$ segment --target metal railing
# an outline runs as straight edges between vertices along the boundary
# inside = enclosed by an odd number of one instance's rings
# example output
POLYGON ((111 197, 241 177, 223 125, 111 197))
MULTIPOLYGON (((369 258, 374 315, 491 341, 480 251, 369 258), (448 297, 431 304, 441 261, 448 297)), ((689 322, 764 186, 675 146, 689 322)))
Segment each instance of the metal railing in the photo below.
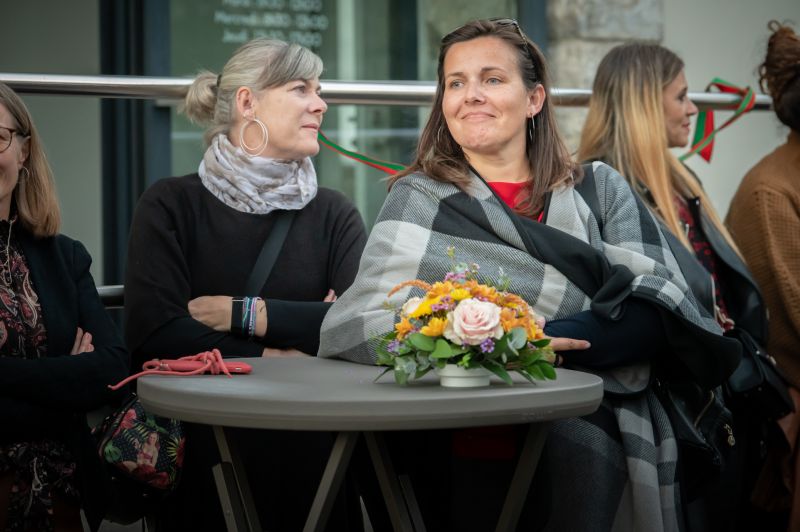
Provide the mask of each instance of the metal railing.
MULTIPOLYGON (((108 98, 156 99, 169 103, 174 103, 184 98, 192 78, 179 78, 124 76, 97 76, 38 74, 0 73, 0 80, 21 93, 84 96, 108 98)), ((432 103, 435 91, 435 82, 385 81, 349 81, 321 80, 321 87, 325 100, 330 104, 426 106, 432 103)), ((736 95, 716 93, 689 93, 690 99, 701 108, 724 109, 734 108, 741 99, 736 95)), ((554 88, 552 92, 554 103, 559 106, 580 107, 587 106, 592 90, 584 89, 554 88)), ((120 285, 98 286, 98 292, 107 308, 121 308, 124 303, 124 287, 120 285)), ((771 110, 771 97, 759 93, 753 110, 771 110)))
MULTIPOLYGON (((30 93, 121 98, 156 99, 167 101, 177 101, 183 98, 193 79, 187 78, 146 77, 132 76, 92 76, 41 74, 0 73, 0 80, 20 93, 30 93)), ((435 82, 391 81, 349 81, 321 80, 323 96, 329 104, 426 106, 432 103, 435 91, 435 82)), ((689 92, 690 99, 701 108, 724 109, 734 107, 741 99, 736 95, 730 94, 689 92)), ((590 89, 554 88, 552 94, 553 102, 559 106, 582 107, 587 105, 591 94, 590 89)), ((754 110, 771 110, 771 98, 763 94, 757 94, 754 110)))

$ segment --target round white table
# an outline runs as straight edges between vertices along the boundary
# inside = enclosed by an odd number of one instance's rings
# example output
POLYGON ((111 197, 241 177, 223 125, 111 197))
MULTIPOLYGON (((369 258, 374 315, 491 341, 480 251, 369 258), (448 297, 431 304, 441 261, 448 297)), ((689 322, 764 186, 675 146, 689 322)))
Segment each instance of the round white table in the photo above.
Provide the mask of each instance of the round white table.
POLYGON ((590 374, 562 369, 557 369, 557 380, 533 384, 514 374, 515 386, 508 386, 498 379, 486 388, 460 389, 442 388, 432 373, 406 387, 398 386, 390 374, 375 382, 382 368, 314 357, 245 359, 254 368, 250 375, 177 377, 167 376, 145 376, 138 381, 138 393, 144 407, 155 414, 213 426, 223 461, 214 471, 229 530, 261 530, 235 445, 224 427, 242 427, 286 430, 333 431, 338 434, 306 524, 306 530, 322 530, 359 435, 364 434, 395 530, 425 530, 415 501, 394 474, 380 431, 454 428, 527 423, 530 427, 497 529, 514 530, 546 437, 547 421, 589 414, 599 407, 603 392, 601 378, 590 374))

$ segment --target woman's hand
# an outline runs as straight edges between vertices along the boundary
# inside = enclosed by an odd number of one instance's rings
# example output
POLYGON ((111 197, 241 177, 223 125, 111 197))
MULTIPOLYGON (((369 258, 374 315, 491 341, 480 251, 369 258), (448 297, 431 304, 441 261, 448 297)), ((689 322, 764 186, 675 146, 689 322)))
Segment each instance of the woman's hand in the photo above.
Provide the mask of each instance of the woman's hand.
POLYGON ((74 355, 86 352, 94 352, 94 347, 92 343, 92 336, 90 332, 85 332, 79 327, 78 327, 73 347, 69 354, 74 355))
MULTIPOLYGON (((549 344, 556 353, 560 351, 585 350, 591 347, 590 342, 584 340, 560 337, 555 337, 544 336, 551 340, 549 344)), ((545 317, 538 316, 535 321, 536 325, 543 331, 546 323, 545 317)), ((561 366, 563 362, 563 358, 558 354, 556 357, 556 366, 561 366)))
POLYGON ((230 332, 231 317, 232 309, 232 297, 228 296, 203 296, 190 300, 188 304, 188 309, 192 318, 217 331, 226 332, 230 332))
POLYGON ((338 299, 333 289, 329 289, 328 293, 327 294, 323 300, 323 302, 334 302, 338 299))
POLYGON ((295 349, 284 349, 264 348, 262 355, 262 357, 308 357, 311 356, 295 349))

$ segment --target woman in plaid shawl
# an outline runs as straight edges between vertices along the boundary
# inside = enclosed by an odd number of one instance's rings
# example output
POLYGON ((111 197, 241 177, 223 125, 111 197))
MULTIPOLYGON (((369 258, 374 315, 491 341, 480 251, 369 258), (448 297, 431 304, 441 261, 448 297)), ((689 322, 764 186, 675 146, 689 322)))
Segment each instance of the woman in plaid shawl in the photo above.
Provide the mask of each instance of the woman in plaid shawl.
MULTIPOLYGON (((676 475, 677 449, 672 426, 650 385, 652 375, 664 371, 689 377, 704 387, 716 387, 732 372, 739 360, 738 344, 722 337, 718 324, 696 302, 656 221, 615 170, 599 162, 587 169, 586 191, 580 192, 582 169, 573 165, 558 132, 549 96, 549 81, 544 57, 513 19, 470 22, 445 36, 440 49, 436 101, 419 142, 416 162, 392 182, 391 189, 364 251, 356 281, 333 306, 322 325, 320 355, 373 364, 377 337, 394 327, 394 314, 383 309, 387 292, 398 283, 409 279, 440 280, 450 268, 447 247, 492 276, 501 268, 512 281, 509 290, 523 296, 539 315, 547 317, 546 333, 557 338, 553 343, 568 365, 596 373, 604 379, 605 397, 601 408, 590 416, 553 423, 539 471, 548 477, 544 496, 535 488, 519 529, 543 526, 551 530, 682 530, 679 485, 676 475), (538 504, 551 501, 545 524, 538 504), (596 197, 596 210, 583 198, 596 197)), ((432 529, 488 529, 483 514, 491 521, 502 500, 492 501, 492 492, 503 493, 506 469, 487 464, 476 447, 494 446, 493 459, 504 453, 502 430, 491 433, 450 434, 457 461, 470 463, 469 477, 488 471, 480 493, 481 504, 461 522, 466 494, 457 478, 438 470, 430 458, 415 485, 423 514, 432 529), (444 492, 449 494, 456 512, 441 502, 444 492), (427 489, 436 490, 429 498, 418 491, 427 489)), ((429 435, 406 435, 405 449, 419 443, 420 453, 436 454, 429 435)), ((401 303, 418 289, 409 288, 397 294, 392 302, 401 303)))

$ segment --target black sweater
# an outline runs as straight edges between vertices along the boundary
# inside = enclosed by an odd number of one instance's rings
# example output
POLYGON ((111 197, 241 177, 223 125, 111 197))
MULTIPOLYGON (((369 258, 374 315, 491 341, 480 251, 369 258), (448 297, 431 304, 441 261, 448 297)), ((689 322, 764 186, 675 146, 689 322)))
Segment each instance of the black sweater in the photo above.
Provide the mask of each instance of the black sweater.
POLYGON ((353 282, 366 239, 365 227, 358 212, 343 194, 321 187, 314 200, 296 214, 273 270, 260 294, 243 294, 244 286, 275 220, 275 212, 264 215, 243 213, 227 206, 209 192, 196 174, 164 179, 151 186, 140 199, 133 220, 129 242, 125 286, 126 341, 134 357, 134 370, 138 370, 142 362, 155 357, 175 357, 217 348, 227 357, 260 356, 264 347, 295 348, 308 353, 317 353, 320 323, 331 304, 321 302, 330 288, 340 295, 353 282), (190 300, 203 295, 252 296, 259 295, 267 301, 268 333, 262 340, 252 341, 214 330, 191 317, 186 306, 190 300))
POLYGON ((108 481, 103 465, 99 459, 87 425, 85 413, 124 396, 125 391, 111 392, 107 386, 123 379, 129 373, 129 359, 119 334, 98 296, 90 271, 91 258, 82 244, 63 236, 37 239, 22 229, 18 234, 23 253, 30 269, 33 286, 39 298, 47 336, 47 356, 39 359, 0 358, 0 438, 4 441, 24 441, 31 438, 48 437, 64 441, 73 453, 78 463, 77 471, 83 507, 92 531, 98 528, 110 496, 108 481), (92 334, 93 352, 70 356, 78 326, 92 334))

